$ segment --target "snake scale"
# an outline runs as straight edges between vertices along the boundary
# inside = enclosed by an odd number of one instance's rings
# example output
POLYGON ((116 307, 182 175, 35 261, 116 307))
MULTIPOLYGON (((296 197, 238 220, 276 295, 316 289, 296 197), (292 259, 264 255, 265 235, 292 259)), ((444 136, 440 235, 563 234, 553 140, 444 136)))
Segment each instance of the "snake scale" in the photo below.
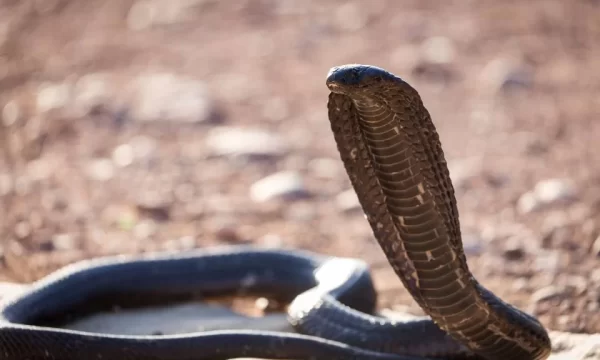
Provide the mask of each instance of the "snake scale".
POLYGON ((378 67, 363 65, 345 65, 330 69, 326 83, 331 92, 328 105, 330 123, 340 156, 372 230, 390 264, 406 288, 429 317, 412 321, 393 321, 372 315, 376 302, 376 295, 366 264, 358 260, 334 258, 297 250, 258 249, 251 247, 224 248, 136 258, 116 257, 86 261, 68 266, 36 282, 20 296, 4 301, 0 308, 0 360, 70 360, 93 359, 129 360, 187 360, 220 359, 248 356, 282 359, 381 359, 414 360, 436 359, 541 360, 549 357, 551 345, 547 332, 535 318, 504 302, 477 282, 469 270, 462 246, 457 206, 447 166, 436 129, 416 90, 400 78, 378 67), (117 335, 68 330, 44 325, 42 320, 67 313, 74 307, 84 306, 98 296, 111 299, 138 297, 158 297, 167 293, 195 292, 216 294, 241 288, 293 298, 288 309, 289 318, 299 334, 250 330, 208 331, 177 335, 117 335))

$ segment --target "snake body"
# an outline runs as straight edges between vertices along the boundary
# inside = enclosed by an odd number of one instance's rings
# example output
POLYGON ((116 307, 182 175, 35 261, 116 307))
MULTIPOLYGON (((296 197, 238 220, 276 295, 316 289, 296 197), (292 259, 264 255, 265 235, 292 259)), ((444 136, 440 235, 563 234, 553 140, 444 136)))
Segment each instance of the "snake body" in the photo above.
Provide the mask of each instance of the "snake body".
POLYGON ((124 299, 153 297, 198 292, 202 294, 216 294, 240 291, 287 297, 300 293, 326 294, 334 302, 340 301, 354 308, 369 312, 375 307, 376 295, 366 263, 353 259, 335 258, 298 250, 263 249, 246 246, 233 246, 180 253, 152 254, 143 258, 121 257, 108 257, 78 262, 57 271, 31 285, 23 294, 4 302, 0 311, 0 360, 72 360, 95 359, 128 360, 211 360, 241 357, 259 357, 277 359, 368 359, 411 360, 415 358, 367 350, 314 336, 268 331, 240 330, 216 330, 177 335, 119 335, 69 330, 43 325, 44 321, 86 305, 101 297, 117 304, 124 299))
POLYGON ((38 281, 23 294, 2 304, 0 308, 0 360, 63 360, 96 359, 127 360, 174 360, 223 359, 246 356, 280 359, 377 359, 424 360, 430 357, 457 358, 542 360, 550 355, 550 342, 547 332, 535 318, 504 302, 477 282, 469 270, 462 246, 458 214, 454 192, 437 132, 416 90, 395 75, 377 67, 361 65, 347 65, 331 69, 326 83, 331 91, 328 104, 330 123, 341 158, 375 236, 394 270, 414 299, 431 318, 406 322, 395 322, 371 315, 375 306, 376 295, 365 264, 353 259, 336 259, 301 251, 271 250, 244 247, 155 256, 143 259, 110 258, 87 261, 69 266, 38 281), (68 311, 101 295, 113 299, 132 296, 151 297, 162 294, 194 291, 209 292, 231 291, 240 287, 275 294, 298 295, 289 306, 290 321, 301 334, 287 334, 259 331, 210 331, 180 335, 130 336, 81 332, 40 325, 39 321, 68 311))
POLYGON ((547 332, 535 318, 504 302, 476 281, 468 267, 462 245, 457 205, 448 169, 437 131, 417 91, 400 78, 378 67, 361 65, 347 65, 331 69, 327 79, 327 85, 331 91, 328 106, 331 125, 341 158, 376 238, 394 270, 414 299, 439 327, 477 354, 487 359, 544 359, 549 356, 551 345, 547 332))

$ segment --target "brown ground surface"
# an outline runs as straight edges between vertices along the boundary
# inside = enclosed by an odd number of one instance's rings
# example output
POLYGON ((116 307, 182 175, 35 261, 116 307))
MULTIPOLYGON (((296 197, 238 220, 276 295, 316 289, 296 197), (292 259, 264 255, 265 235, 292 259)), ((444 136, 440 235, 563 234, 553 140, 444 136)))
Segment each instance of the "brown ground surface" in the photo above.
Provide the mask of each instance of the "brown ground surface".
POLYGON ((358 256, 372 263, 383 306, 420 312, 388 268, 361 212, 341 212, 335 197, 349 187, 330 133, 325 106, 328 92, 323 82, 329 67, 346 63, 366 63, 381 66, 405 78, 419 90, 438 127, 456 187, 469 264, 478 279, 505 300, 536 314, 549 329, 582 332, 600 332, 600 210, 598 137, 600 133, 600 48, 600 4, 596 1, 382 1, 214 1, 131 1, 3 0, 0 4, 0 101, 3 107, 0 167, 0 280, 31 281, 68 262, 100 255, 245 242, 297 247, 338 255, 358 256), (143 121, 132 86, 142 75, 165 72, 205 84, 213 110, 209 120, 192 124, 171 121, 162 113, 160 121, 143 121), (285 153, 244 159, 214 156, 205 140, 216 126, 265 129, 284 140, 285 153), (248 191, 254 182, 278 170, 297 170, 305 179, 307 198, 253 202, 248 191), (564 178, 573 185, 574 197, 531 211, 519 211, 519 199, 543 179, 564 178), (156 145, 126 166, 113 165, 113 150, 124 144, 152 144, 156 145), (91 103, 81 100, 81 78, 92 73, 105 80, 109 90, 91 103), (74 89, 67 98, 58 96, 65 87, 74 89), (41 84, 53 84, 46 93, 39 94, 41 84))

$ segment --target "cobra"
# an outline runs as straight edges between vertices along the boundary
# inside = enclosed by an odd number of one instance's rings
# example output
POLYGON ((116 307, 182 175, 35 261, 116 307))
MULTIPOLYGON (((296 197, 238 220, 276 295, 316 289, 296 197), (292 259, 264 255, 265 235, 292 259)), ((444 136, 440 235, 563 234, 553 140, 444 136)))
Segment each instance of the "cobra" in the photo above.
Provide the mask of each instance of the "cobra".
POLYGON ((184 254, 158 255, 143 259, 117 257, 82 262, 69 266, 38 281, 20 296, 5 302, 0 309, 0 359, 11 360, 55 359, 172 360, 224 359, 242 356, 274 358, 422 360, 436 358, 454 358, 543 360, 549 356, 551 344, 547 332, 535 318, 503 301, 476 281, 469 269, 463 249, 455 195, 437 131, 417 91, 400 78, 378 67, 363 65, 345 65, 331 69, 326 82, 329 89, 328 114, 333 135, 343 163, 376 239, 401 282, 430 318, 400 322, 369 315, 375 308, 375 293, 364 263, 351 259, 335 259, 297 250, 264 250, 247 247, 197 251, 184 254), (130 336, 73 331, 34 325, 39 318, 67 311, 71 306, 80 305, 98 295, 126 296, 133 291, 148 296, 152 294, 198 290, 212 292, 230 291, 240 286, 249 275, 253 275, 252 288, 282 295, 298 294, 289 307, 289 319, 301 335, 249 330, 213 331, 167 336, 130 336))

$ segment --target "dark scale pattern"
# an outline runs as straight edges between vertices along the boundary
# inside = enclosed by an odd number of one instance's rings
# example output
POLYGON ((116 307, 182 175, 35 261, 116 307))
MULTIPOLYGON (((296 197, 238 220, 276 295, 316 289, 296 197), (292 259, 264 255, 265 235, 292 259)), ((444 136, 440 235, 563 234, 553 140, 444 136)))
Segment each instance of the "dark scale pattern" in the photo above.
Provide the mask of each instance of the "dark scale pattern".
POLYGON ((402 80, 379 68, 360 65, 348 65, 331 70, 327 83, 332 91, 329 102, 329 116, 339 152, 375 235, 395 271, 418 303, 440 327, 473 351, 487 359, 546 359, 550 352, 550 341, 546 332, 536 319, 506 304, 476 282, 469 270, 462 245, 458 212, 453 188, 437 131, 416 90, 402 80))

